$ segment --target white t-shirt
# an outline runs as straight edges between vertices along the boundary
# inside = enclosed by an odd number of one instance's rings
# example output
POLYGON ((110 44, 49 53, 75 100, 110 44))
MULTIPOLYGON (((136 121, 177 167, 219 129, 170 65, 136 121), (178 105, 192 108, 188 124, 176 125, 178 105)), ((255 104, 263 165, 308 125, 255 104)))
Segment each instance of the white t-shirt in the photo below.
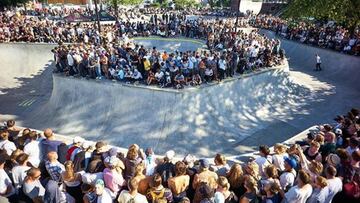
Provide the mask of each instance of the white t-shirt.
POLYGON ((80 173, 82 176, 82 182, 84 183, 91 184, 95 185, 97 179, 103 179, 103 172, 93 173, 81 173, 80 171, 80 173))
POLYGON ((261 155, 259 158, 258 156, 255 160, 255 161, 258 165, 259 167, 260 175, 263 177, 265 177, 264 170, 268 165, 270 165, 272 160, 270 156, 266 158, 267 157, 262 157, 261 155))
POLYGON ((286 153, 282 154, 274 154, 272 157, 273 164, 282 171, 286 170, 285 169, 285 167, 284 164, 285 166, 284 159, 286 157, 288 157, 288 154, 286 153))
POLYGON ((74 60, 71 54, 68 54, 67 57, 68 64, 69 66, 73 66, 74 64, 74 60))
POLYGON ((15 166, 12 170, 12 175, 15 187, 15 188, 20 189, 26 176, 26 172, 31 168, 27 166, 15 166))
POLYGON ((109 189, 106 188, 105 187, 101 196, 98 196, 97 201, 97 203, 109 203, 113 202, 111 195, 111 193, 109 189))
POLYGON ((34 167, 38 167, 38 166, 40 162, 40 148, 39 141, 35 141, 35 140, 30 142, 24 146, 24 153, 28 154, 29 156, 29 161, 34 167))
POLYGON ((0 149, 5 150, 9 157, 10 155, 11 157, 12 152, 16 150, 17 149, 14 143, 8 140, 4 140, 0 142, 0 149))
POLYGON ((321 63, 321 59, 320 56, 316 56, 316 61, 317 63, 321 63))
POLYGON ((326 201, 328 196, 329 196, 329 188, 327 187, 325 187, 321 189, 315 188, 317 189, 314 189, 312 194, 307 201, 307 203, 329 203, 326 201))
POLYGON ((218 64, 219 62, 219 68, 223 70, 227 69, 226 68, 226 61, 224 60, 219 60, 218 64))
POLYGON ((145 196, 139 193, 137 193, 134 197, 130 195, 129 191, 125 190, 123 190, 120 194, 118 200, 119 203, 127 203, 132 199, 134 200, 133 203, 146 203, 148 202, 145 196))
POLYGON ((285 192, 285 198, 287 203, 305 203, 307 199, 311 196, 312 192, 312 188, 311 185, 307 184, 302 188, 300 188, 297 186, 292 187, 286 194, 285 192))
POLYGON ((293 186, 296 175, 296 171, 294 170, 291 171, 293 172, 284 172, 280 177, 280 184, 282 189, 284 190, 289 186, 293 186))
POLYGON ((328 182, 329 194, 327 200, 326 198, 326 202, 332 203, 331 202, 333 198, 337 193, 342 191, 343 184, 341 179, 337 177, 336 177, 332 179, 329 179, 327 180, 328 182))
POLYGON ((35 180, 35 181, 31 183, 27 183, 25 182, 23 186, 23 190, 26 195, 30 198, 32 199, 36 197, 43 197, 45 194, 45 189, 41 184, 39 180, 35 180))
POLYGON ((164 72, 160 71, 161 72, 157 72, 155 73, 155 77, 157 80, 161 80, 159 79, 163 78, 164 74, 164 72))
POLYGON ((15 194, 15 188, 13 186, 11 181, 9 177, 5 171, 4 169, 0 169, 0 194, 4 194, 7 190, 7 189, 10 185, 11 189, 12 190, 8 193, 10 194, 3 195, 1 196, 8 197, 12 195, 15 194))
POLYGON ((216 192, 214 196, 214 202, 217 203, 224 203, 225 202, 225 198, 223 194, 224 193, 218 192, 216 192))

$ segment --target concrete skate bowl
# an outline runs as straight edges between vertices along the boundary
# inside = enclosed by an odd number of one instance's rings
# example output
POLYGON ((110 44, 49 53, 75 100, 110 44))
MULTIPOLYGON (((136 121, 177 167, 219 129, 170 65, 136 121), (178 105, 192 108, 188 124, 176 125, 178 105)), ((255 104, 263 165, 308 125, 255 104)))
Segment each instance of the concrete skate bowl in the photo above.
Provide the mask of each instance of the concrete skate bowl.
POLYGON ((51 94, 52 86, 52 73, 53 57, 51 50, 55 45, 36 44, 16 43, 4 43, 0 45, 0 96, 0 119, 3 120, 10 118, 16 118, 21 122, 30 112, 48 101, 51 94))
MULTIPOLYGON (((331 88, 332 94, 318 98, 324 101, 317 105, 315 104, 310 106, 313 112, 318 112, 310 116, 306 116, 302 119, 318 123, 322 120, 327 119, 326 121, 331 122, 334 115, 345 113, 354 106, 360 108, 360 87, 359 83, 360 75, 360 57, 343 54, 332 50, 315 47, 292 41, 283 39, 281 39, 281 47, 285 49, 286 55, 289 59, 291 77, 294 78, 295 82, 303 84, 312 89, 331 88), (323 71, 319 72, 314 71, 315 63, 315 54, 320 54, 322 61, 322 65, 323 71)), ((271 38, 276 38, 274 32, 265 30, 260 31, 271 38)), ((312 125, 307 122, 308 126, 312 125)))
POLYGON ((13 88, 2 89, 5 94, 0 95, 0 118, 2 122, 9 117, 15 118, 19 125, 40 129, 51 127, 58 133, 70 136, 79 135, 91 140, 105 140, 115 146, 126 147, 134 142, 144 147, 152 146, 158 154, 173 148, 179 154, 191 153, 201 156, 209 157, 218 152, 228 155, 236 155, 252 151, 262 144, 272 145, 277 142, 281 142, 315 124, 331 121, 334 115, 343 113, 355 106, 359 106, 360 91, 358 85, 359 72, 357 69, 359 62, 357 58, 284 40, 282 44, 290 58, 290 74, 277 69, 209 87, 188 91, 179 92, 171 90, 160 91, 156 89, 149 89, 127 86, 109 81, 92 81, 55 76, 52 80, 51 67, 52 57, 50 45, 18 44, 12 45, 0 44, 1 75, 15 80, 18 85, 13 88), (313 72, 313 55, 316 51, 322 56, 325 72, 313 72), (17 76, 27 67, 34 73, 17 76), (4 71, 16 67, 11 74, 4 71), (12 57, 21 54, 25 57, 12 57))
POLYGON ((155 36, 152 36, 148 37, 137 37, 133 38, 134 42, 140 45, 143 45, 144 47, 152 49, 154 47, 156 47, 158 51, 163 52, 163 51, 172 52, 178 51, 182 52, 189 51, 196 51, 200 49, 207 49, 207 47, 205 43, 205 41, 188 38, 179 37, 175 38, 166 38, 155 36))
MULTIPOLYGON (((58 133, 71 136, 80 135, 87 139, 94 140, 105 140, 113 145, 126 147, 133 143, 137 143, 144 147, 153 147, 159 154, 173 148, 179 154, 191 153, 201 156, 212 156, 216 153, 223 153, 227 155, 243 153, 253 150, 250 146, 258 146, 259 138, 263 139, 271 133, 291 133, 292 135, 301 130, 286 123, 302 114, 306 114, 306 101, 312 100, 313 93, 289 80, 286 72, 276 68, 235 80, 199 89, 187 89, 180 91, 138 87, 132 87, 109 81, 95 81, 83 80, 54 75, 54 87, 50 101, 43 109, 33 116, 31 120, 36 121, 31 124, 35 128, 52 127, 58 133)), ((284 141, 282 136, 275 136, 262 142, 284 141)))

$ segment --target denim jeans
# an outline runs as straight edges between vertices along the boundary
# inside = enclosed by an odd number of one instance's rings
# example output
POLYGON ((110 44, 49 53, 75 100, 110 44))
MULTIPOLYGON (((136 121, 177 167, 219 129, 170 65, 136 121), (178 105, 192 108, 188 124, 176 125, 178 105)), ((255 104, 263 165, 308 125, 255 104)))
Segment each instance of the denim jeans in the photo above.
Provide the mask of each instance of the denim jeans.
POLYGON ((102 77, 101 70, 101 69, 100 65, 99 65, 95 67, 97 77, 102 77))

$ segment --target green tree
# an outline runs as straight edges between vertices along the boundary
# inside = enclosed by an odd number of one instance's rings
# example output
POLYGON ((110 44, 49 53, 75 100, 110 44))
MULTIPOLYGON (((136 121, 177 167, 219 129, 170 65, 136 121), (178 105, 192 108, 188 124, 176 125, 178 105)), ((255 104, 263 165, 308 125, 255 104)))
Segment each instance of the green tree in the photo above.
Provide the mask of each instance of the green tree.
POLYGON ((107 0, 107 3, 113 8, 115 12, 116 18, 118 18, 118 9, 119 5, 137 5, 143 2, 143 0, 107 0))
POLYGON ((0 8, 8 7, 13 6, 23 5, 29 1, 30 0, 0 0, 0 8))
POLYGON ((231 1, 232 0, 209 0, 208 2, 209 4, 212 8, 215 7, 230 7, 231 1))
POLYGON ((137 5, 143 2, 143 0, 107 0, 108 2, 108 4, 109 2, 111 6, 120 5, 137 5))
POLYGON ((198 1, 192 0, 173 0, 174 4, 175 2, 176 7, 181 8, 193 7, 197 7, 200 5, 196 2, 198 1))
POLYGON ((312 17, 319 20, 332 20, 347 27, 353 31, 356 27, 360 25, 360 0, 299 0, 294 0, 289 3, 284 13, 284 17, 296 19, 307 18, 312 17))

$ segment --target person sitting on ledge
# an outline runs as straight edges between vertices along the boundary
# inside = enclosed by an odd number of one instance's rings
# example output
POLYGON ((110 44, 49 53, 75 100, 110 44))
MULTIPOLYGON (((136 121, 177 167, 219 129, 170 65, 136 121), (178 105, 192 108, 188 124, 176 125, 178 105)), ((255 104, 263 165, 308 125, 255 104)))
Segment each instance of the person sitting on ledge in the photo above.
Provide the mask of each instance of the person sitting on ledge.
POLYGON ((177 72, 174 78, 174 88, 176 89, 180 89, 184 88, 185 80, 184 76, 181 71, 177 71, 177 72))

